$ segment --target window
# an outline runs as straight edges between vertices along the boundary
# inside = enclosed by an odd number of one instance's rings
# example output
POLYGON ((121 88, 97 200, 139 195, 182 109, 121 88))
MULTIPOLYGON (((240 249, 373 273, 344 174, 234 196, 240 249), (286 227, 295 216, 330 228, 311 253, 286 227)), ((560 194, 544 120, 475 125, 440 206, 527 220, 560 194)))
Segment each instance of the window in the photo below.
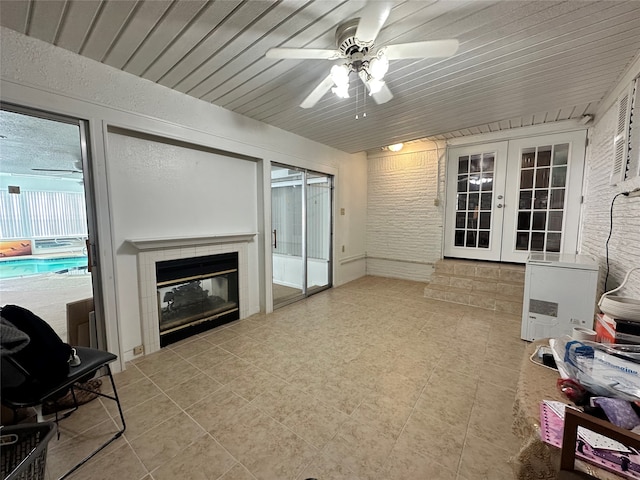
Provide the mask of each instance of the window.
POLYGON ((640 173, 640 95, 637 93, 640 88, 640 77, 634 80, 629 89, 618 98, 618 112, 616 128, 616 134, 614 138, 614 161, 612 170, 610 183, 614 185, 638 176, 640 173))

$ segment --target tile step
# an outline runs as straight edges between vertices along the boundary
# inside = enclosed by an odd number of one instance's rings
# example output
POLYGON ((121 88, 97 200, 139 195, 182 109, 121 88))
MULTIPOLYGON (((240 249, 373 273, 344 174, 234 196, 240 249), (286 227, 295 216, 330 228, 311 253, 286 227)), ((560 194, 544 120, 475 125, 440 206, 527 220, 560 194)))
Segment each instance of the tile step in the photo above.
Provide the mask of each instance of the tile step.
POLYGON ((524 283, 488 279, 484 278, 449 275, 437 274, 431 276, 429 284, 434 286, 451 287, 465 290, 472 293, 497 294, 515 297, 522 301, 524 290, 524 283))
POLYGON ((434 275, 449 276, 453 276, 461 278, 476 278, 491 281, 499 281, 507 283, 520 283, 524 284, 525 270, 525 265, 520 265, 477 261, 444 259, 436 262, 434 275))
POLYGON ((423 295, 427 298, 472 306, 485 309, 519 315, 522 313, 522 300, 521 296, 506 295, 502 293, 493 293, 477 291, 470 291, 469 289, 433 284, 426 284, 423 295))

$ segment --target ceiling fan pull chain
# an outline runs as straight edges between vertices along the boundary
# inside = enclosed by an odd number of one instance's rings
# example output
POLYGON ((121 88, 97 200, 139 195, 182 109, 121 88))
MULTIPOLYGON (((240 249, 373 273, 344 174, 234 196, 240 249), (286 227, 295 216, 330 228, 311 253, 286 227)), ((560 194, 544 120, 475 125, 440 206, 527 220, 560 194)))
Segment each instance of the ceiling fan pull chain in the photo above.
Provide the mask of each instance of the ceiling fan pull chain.
POLYGON ((363 86, 363 118, 366 118, 367 115, 366 110, 367 93, 367 91, 366 87, 363 86))
POLYGON ((356 100, 356 111, 355 118, 357 121, 359 117, 358 112, 358 84, 356 84, 356 90, 355 94, 356 100))

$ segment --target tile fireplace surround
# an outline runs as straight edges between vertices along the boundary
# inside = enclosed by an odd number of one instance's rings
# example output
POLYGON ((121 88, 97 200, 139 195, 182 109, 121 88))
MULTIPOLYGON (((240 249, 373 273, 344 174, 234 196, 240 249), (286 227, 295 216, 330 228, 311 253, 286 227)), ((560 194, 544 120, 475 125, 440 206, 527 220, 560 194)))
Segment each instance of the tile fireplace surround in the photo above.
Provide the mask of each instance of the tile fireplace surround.
POLYGON ((162 261, 238 252, 238 272, 240 319, 245 318, 248 314, 248 243, 255 237, 254 233, 196 237, 135 239, 126 241, 137 249, 138 279, 140 302, 140 314, 142 329, 142 339, 145 355, 160 350, 159 316, 157 295, 156 262, 162 261))

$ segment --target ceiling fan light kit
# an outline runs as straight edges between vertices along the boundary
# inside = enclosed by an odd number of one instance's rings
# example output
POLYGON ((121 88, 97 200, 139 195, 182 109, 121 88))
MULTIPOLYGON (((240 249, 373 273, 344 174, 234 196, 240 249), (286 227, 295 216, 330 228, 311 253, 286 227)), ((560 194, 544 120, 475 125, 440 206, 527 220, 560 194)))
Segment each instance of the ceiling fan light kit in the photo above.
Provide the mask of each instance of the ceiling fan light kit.
POLYGON ((341 23, 336 30, 336 50, 283 48, 272 48, 266 52, 266 57, 274 59, 323 59, 328 60, 347 59, 346 63, 333 65, 328 76, 323 79, 305 99, 300 106, 304 108, 311 108, 330 90, 340 98, 349 98, 349 74, 355 72, 366 87, 369 93, 377 104, 384 104, 394 97, 383 78, 389 69, 389 60, 447 57, 455 54, 458 48, 458 41, 454 39, 417 42, 384 46, 375 50, 374 45, 375 40, 391 11, 392 3, 381 1, 367 3, 360 17, 341 23))

